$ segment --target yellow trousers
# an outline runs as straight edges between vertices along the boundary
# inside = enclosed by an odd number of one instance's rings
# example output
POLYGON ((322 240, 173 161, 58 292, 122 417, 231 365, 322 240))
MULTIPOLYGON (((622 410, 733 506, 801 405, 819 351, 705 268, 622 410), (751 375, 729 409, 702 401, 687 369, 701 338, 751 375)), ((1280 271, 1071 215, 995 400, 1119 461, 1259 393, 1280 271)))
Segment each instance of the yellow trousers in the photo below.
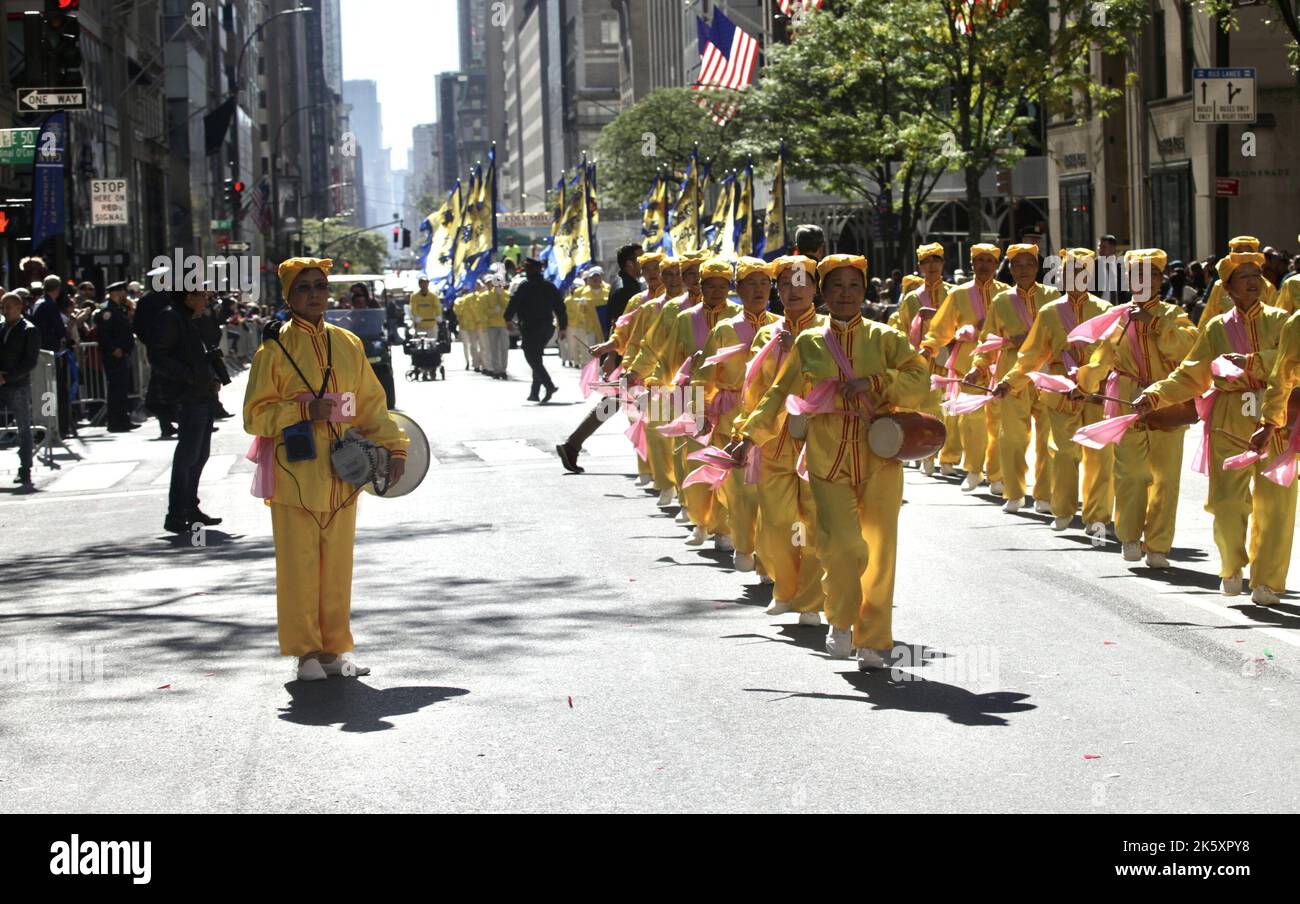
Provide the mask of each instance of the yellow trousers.
POLYGON ((1082 459, 1083 471, 1083 519, 1086 524, 1111 521, 1113 512, 1113 482, 1114 448, 1108 445, 1102 450, 1089 449, 1073 442, 1072 436, 1082 426, 1094 423, 1102 418, 1102 406, 1090 404, 1072 405, 1065 403, 1065 410, 1048 410, 1053 457, 1051 502, 1053 515, 1058 518, 1073 517, 1079 507, 1079 466, 1082 459))
POLYGON ((999 437, 1002 415, 1002 401, 994 400, 984 406, 986 438, 985 475, 990 484, 1004 480, 1002 472, 1002 462, 1000 450, 999 437))
POLYGON ((815 527, 817 520, 810 484, 800 479, 794 469, 797 458, 794 442, 787 437, 782 454, 777 456, 764 455, 761 476, 756 488, 759 513, 756 548, 765 570, 773 580, 773 598, 800 612, 821 611, 824 607, 821 564, 815 549, 815 527))
POLYGON ((655 427, 657 422, 651 421, 647 425, 646 435, 649 469, 655 490, 661 492, 672 487, 671 468, 672 446, 678 438, 663 436, 655 427))
POLYGON ((1026 479, 1028 469, 1027 454, 1032 423, 1035 442, 1035 470, 1033 490, 1035 499, 1047 500, 1051 498, 1051 465, 1052 453, 1049 446, 1049 431, 1048 412, 1039 400, 1034 387, 1025 387, 1019 394, 1011 393, 1000 401, 998 452, 1001 466, 1000 477, 1004 484, 1003 497, 1009 500, 1024 498, 1027 493, 1026 479))
POLYGON ((730 472, 718 491, 727 515, 731 537, 736 553, 743 555, 753 555, 756 550, 756 534, 759 514, 757 485, 746 485, 744 477, 744 468, 739 468, 730 472))
POLYGON ((344 507, 330 520, 330 512, 310 512, 299 507, 276 504, 270 505, 276 560, 277 609, 280 651, 284 656, 301 656, 315 652, 339 654, 352 651, 353 639, 350 630, 350 608, 357 505, 353 503, 344 507))
POLYGON ((956 419, 961 438, 962 461, 961 466, 967 473, 976 472, 983 473, 985 469, 985 461, 987 449, 987 427, 985 410, 981 409, 975 412, 960 416, 956 419))
POLYGON ((1130 428, 1115 449, 1115 533, 1121 542, 1144 541, 1145 550, 1168 554, 1174 537, 1186 429, 1165 431, 1130 428))
POLYGON ((902 463, 882 460, 866 453, 866 478, 855 487, 844 477, 829 482, 814 476, 810 479, 817 526, 814 542, 824 570, 823 582, 826 614, 831 625, 840 630, 852 627, 854 648, 892 649, 892 614, 896 564, 898 518, 903 492, 902 463))
POLYGON ((1279 593, 1285 590, 1293 539, 1296 509, 1297 483, 1284 489, 1261 475, 1272 456, 1250 468, 1224 472, 1222 465, 1224 459, 1242 452, 1241 446, 1226 436, 1217 433, 1212 437, 1208 500, 1205 509, 1214 516, 1214 537, 1221 558, 1220 577, 1227 576, 1250 565, 1249 577, 1252 587, 1262 584, 1279 593), (1247 548, 1247 529, 1249 523, 1249 552, 1247 548))
POLYGON ((939 454, 939 461, 941 465, 950 466, 957 466, 961 463, 963 447, 960 417, 944 415, 942 417, 946 431, 945 443, 939 454))
MULTIPOLYGON (((680 494, 681 501, 693 525, 704 528, 707 533, 727 535, 728 531, 728 516, 726 506, 718 493, 706 483, 696 483, 683 489, 680 494)), ((704 447, 693 439, 685 438, 674 438, 674 443, 685 439, 686 445, 683 455, 698 451, 704 447)), ((697 461, 686 461, 685 473, 687 477, 702 465, 697 461)))

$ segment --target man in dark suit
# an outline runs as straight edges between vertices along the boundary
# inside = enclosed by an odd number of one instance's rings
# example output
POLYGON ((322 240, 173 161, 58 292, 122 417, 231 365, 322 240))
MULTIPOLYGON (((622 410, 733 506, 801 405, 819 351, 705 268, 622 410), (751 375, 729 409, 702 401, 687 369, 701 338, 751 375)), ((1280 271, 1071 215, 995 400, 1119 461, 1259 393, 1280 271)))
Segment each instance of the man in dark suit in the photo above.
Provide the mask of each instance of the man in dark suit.
POLYGON ((617 264, 621 284, 609 295, 604 314, 601 319, 604 333, 603 339, 608 339, 613 326, 626 310, 627 303, 642 290, 638 260, 644 250, 640 244, 629 244, 619 248, 617 252, 617 264))
POLYGON ((69 347, 68 323, 63 314, 62 279, 54 274, 45 277, 42 285, 44 294, 33 309, 32 320, 39 331, 42 349, 50 351, 57 355, 57 416, 59 433, 62 438, 68 438, 75 435, 75 425, 71 416, 69 391, 71 371, 65 350, 69 347))
POLYGON ((144 344, 151 369, 149 385, 146 390, 145 400, 147 409, 158 418, 162 438, 171 438, 177 436, 174 407, 158 392, 158 381, 155 362, 160 319, 171 304, 171 292, 151 291, 143 296, 137 304, 132 325, 136 336, 144 344))
POLYGON ((31 399, 30 376, 37 364, 40 350, 40 334, 34 324, 23 316, 24 304, 23 298, 15 293, 6 293, 0 301, 3 312, 3 321, 0 325, 0 406, 8 410, 14 418, 19 440, 19 472, 14 482, 30 486, 34 447, 31 423, 31 399))
POLYGON ((562 297, 558 289, 542 276, 542 262, 534 258, 526 258, 525 263, 526 280, 513 294, 503 316, 507 320, 518 317, 520 323, 521 343, 525 358, 532 369, 532 385, 528 401, 549 402, 557 389, 545 368, 543 355, 558 322, 559 336, 562 341, 567 335, 567 316, 562 297), (539 399, 539 391, 544 391, 544 396, 539 399))
POLYGON ((94 315, 101 365, 105 375, 107 390, 107 428, 110 433, 127 432, 138 428, 129 417, 128 399, 131 379, 130 362, 135 343, 126 305, 127 289, 125 282, 116 282, 107 287, 108 300, 101 305, 94 315))

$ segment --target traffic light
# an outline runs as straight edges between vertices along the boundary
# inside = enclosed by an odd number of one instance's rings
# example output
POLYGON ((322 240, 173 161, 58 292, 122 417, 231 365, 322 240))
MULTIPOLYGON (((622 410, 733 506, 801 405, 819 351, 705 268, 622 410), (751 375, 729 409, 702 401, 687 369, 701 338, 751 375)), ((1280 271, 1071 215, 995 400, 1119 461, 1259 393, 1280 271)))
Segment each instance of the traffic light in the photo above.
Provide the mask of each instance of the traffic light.
POLYGON ((351 268, 351 264, 349 260, 344 260, 340 263, 344 272, 349 272, 351 268))
POLYGON ((79 8, 79 0, 46 0, 44 18, 46 27, 45 40, 49 63, 49 87, 82 87, 84 83, 81 71, 82 57, 80 46, 81 27, 76 14, 79 8))
POLYGON ((393 230, 393 242, 394 246, 398 246, 400 239, 400 227, 394 225, 393 230))
POLYGON ((245 183, 237 178, 231 177, 224 180, 225 195, 227 203, 227 208, 231 213, 233 217, 237 216, 242 207, 242 195, 245 189, 245 183))
POLYGON ((412 238, 410 229, 402 228, 402 240, 401 247, 408 250, 411 246, 411 242, 412 238))

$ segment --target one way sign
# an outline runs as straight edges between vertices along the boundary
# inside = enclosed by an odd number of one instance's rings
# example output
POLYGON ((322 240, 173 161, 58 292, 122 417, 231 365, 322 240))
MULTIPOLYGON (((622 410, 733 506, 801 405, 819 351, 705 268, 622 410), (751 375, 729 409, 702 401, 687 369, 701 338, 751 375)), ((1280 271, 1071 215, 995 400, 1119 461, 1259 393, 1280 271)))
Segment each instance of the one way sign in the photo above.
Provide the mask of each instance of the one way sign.
POLYGON ((87 93, 85 88, 66 89, 48 88, 35 88, 17 90, 17 104, 19 112, 41 112, 61 110, 83 110, 87 108, 87 93))
POLYGON ((1255 91, 1256 68, 1193 69, 1194 123, 1254 123, 1256 119, 1255 91))

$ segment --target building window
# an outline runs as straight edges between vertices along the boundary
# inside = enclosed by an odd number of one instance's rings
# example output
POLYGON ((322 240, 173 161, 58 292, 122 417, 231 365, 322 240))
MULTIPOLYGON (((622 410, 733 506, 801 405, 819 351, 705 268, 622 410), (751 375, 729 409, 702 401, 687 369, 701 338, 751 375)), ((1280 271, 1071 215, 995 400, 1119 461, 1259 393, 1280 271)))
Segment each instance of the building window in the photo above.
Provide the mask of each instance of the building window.
POLYGON ((1190 94, 1193 90, 1192 70, 1196 67, 1195 51, 1192 32, 1192 21, 1193 11, 1189 2, 1182 2, 1180 12, 1181 69, 1182 73, 1182 89, 1184 94, 1190 94))
POLYGON ((1061 179, 1059 183, 1062 224, 1062 239, 1065 247, 1093 247, 1093 223, 1091 209, 1092 187, 1090 173, 1061 179))
POLYGON ((617 45, 619 42, 619 25, 617 15, 604 16, 601 20, 600 31, 601 40, 602 44, 608 46, 617 45))
POLYGON ((1166 251, 1171 259, 1189 260, 1192 256, 1194 236, 1193 182, 1190 162, 1186 161, 1165 167, 1153 168, 1150 176, 1152 209, 1153 239, 1156 246, 1166 251))
POLYGON ((1166 46, 1165 30, 1166 19, 1164 10, 1160 9, 1154 12, 1152 20, 1152 27, 1154 46, 1153 60, 1155 93, 1154 98, 1165 98, 1168 94, 1166 46))

